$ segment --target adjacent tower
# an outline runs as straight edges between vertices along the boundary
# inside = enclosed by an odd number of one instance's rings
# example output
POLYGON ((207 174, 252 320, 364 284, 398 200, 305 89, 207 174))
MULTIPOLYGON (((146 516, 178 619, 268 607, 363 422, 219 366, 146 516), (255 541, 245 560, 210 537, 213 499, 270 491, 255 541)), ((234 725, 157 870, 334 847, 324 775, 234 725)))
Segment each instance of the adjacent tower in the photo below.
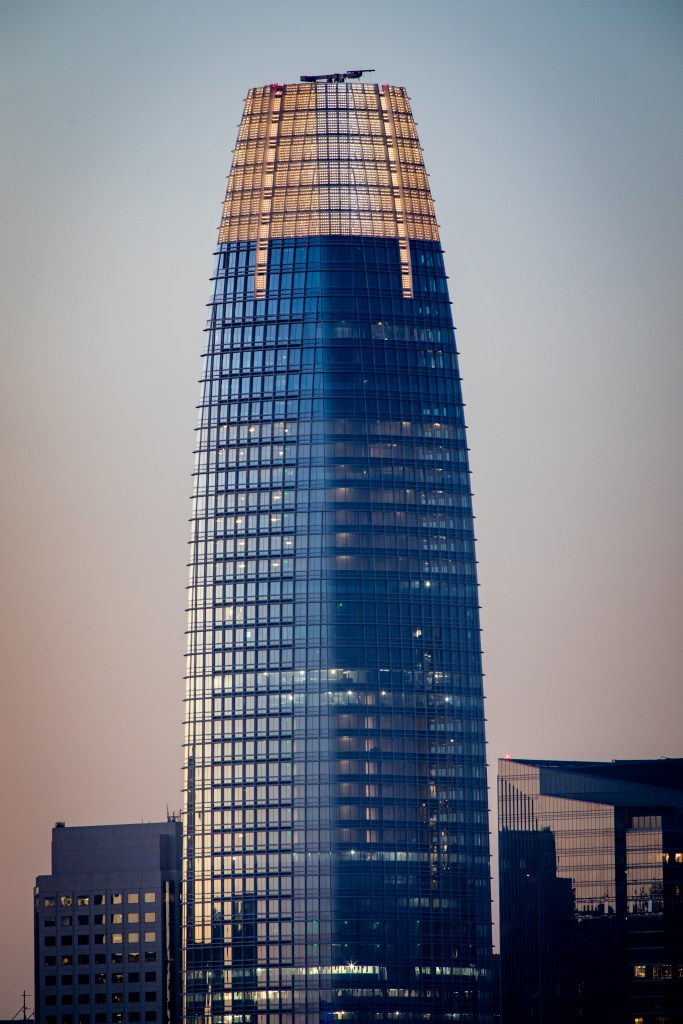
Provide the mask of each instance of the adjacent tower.
POLYGON ((239 131, 219 235, 202 381, 192 525, 187 695, 184 920, 184 997, 186 1018, 246 1024, 395 1021, 489 1022, 490 915, 489 848, 482 680, 473 521, 465 425, 447 283, 433 206, 408 97, 402 87, 335 80, 250 89, 239 131))

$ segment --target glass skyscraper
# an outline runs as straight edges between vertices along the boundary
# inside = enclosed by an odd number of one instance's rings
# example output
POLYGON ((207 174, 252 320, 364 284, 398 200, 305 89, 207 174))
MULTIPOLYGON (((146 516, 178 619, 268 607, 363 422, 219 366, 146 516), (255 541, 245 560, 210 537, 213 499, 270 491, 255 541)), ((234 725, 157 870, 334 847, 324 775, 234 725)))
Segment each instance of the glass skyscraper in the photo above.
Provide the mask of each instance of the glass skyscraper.
POLYGON ((650 761, 577 762, 507 759, 498 762, 502 1008, 504 1024, 678 1024, 683 1020, 683 759, 661 759, 650 761))
POLYGON ((192 530, 187 688, 184 916, 184 1013, 189 1019, 246 1024, 395 1021, 489 1022, 491 941, 488 819, 479 615, 468 455, 455 341, 442 252, 423 160, 406 91, 394 86, 338 81, 272 85, 250 90, 239 131, 218 240, 200 402, 192 530))

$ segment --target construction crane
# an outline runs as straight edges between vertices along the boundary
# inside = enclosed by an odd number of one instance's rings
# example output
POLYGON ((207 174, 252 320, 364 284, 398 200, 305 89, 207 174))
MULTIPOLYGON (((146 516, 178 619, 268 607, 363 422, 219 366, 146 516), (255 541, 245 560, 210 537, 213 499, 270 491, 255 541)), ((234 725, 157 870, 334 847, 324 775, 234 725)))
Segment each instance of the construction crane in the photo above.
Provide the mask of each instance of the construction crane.
POLYGON ((300 75, 300 82, 312 82, 323 81, 329 83, 341 83, 348 79, 358 79, 365 73, 371 73, 376 69, 360 69, 356 70, 351 70, 341 73, 324 74, 314 75, 300 75))

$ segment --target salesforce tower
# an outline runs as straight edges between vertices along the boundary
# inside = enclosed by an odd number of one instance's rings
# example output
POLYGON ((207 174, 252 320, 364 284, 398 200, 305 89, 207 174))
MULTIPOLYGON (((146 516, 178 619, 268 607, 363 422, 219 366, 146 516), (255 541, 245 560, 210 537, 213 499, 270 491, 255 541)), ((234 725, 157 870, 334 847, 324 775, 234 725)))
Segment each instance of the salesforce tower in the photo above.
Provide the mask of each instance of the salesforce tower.
POLYGON ((478 599, 468 455, 455 341, 442 253, 422 154, 405 88, 359 82, 356 73, 250 89, 235 148, 216 253, 202 380, 192 521, 185 750, 183 994, 185 1018, 227 1024, 318 1024, 322 1022, 489 1022, 491 931, 486 766, 478 599))

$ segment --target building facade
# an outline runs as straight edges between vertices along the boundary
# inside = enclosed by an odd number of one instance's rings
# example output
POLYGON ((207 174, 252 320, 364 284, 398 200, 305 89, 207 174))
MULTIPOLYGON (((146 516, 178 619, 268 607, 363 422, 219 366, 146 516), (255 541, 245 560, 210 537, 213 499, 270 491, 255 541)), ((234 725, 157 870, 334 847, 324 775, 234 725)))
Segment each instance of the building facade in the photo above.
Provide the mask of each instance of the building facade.
POLYGON ((52 832, 52 874, 37 877, 34 898, 35 928, 35 1017, 37 1024, 172 1024, 178 1019, 180 926, 181 822, 168 822, 68 828, 59 822, 52 832))
POLYGON ((184 879, 184 1012, 188 1018, 247 1024, 310 1024, 325 1021, 489 1021, 491 940, 488 820, 479 616, 468 454, 455 340, 441 245, 415 125, 404 88, 342 81, 267 86, 249 91, 235 149, 216 255, 204 363, 192 524, 187 696, 184 879))
POLYGON ((499 761, 499 823, 502 1007, 503 1024, 645 1024, 674 1024, 683 1020, 683 759, 597 763, 503 760, 499 761))

